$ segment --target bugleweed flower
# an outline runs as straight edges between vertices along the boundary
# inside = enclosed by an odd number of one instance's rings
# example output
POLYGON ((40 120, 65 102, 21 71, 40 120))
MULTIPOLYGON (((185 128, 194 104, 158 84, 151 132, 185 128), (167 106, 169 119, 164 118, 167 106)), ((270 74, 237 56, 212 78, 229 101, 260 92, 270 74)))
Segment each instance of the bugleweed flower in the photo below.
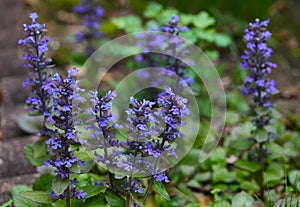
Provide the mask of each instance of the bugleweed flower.
POLYGON ((179 26, 179 16, 175 15, 174 14, 168 24, 162 26, 161 30, 162 32, 166 32, 172 34, 177 35, 177 36, 182 32, 188 31, 190 29, 186 26, 179 26))
POLYGON ((26 103, 28 107, 28 112, 38 114, 44 116, 44 123, 40 135, 46 134, 46 130, 45 121, 50 114, 51 108, 51 95, 45 87, 49 82, 52 74, 47 71, 51 65, 51 58, 46 58, 46 54, 48 47, 49 39, 45 37, 45 24, 39 24, 36 20, 39 16, 35 13, 31 13, 29 17, 30 17, 32 21, 30 25, 26 24, 23 25, 26 36, 25 38, 18 41, 18 44, 25 45, 28 49, 26 54, 24 54, 23 59, 25 61, 24 65, 32 75, 31 78, 27 79, 23 84, 23 86, 31 86, 33 95, 26 100, 26 103))
MULTIPOLYGON (((44 162, 46 166, 52 166, 54 169, 54 173, 58 174, 64 179, 69 179, 72 172, 72 166, 78 164, 82 166, 85 163, 75 157, 73 149, 71 151, 71 146, 77 143, 76 139, 78 135, 78 132, 75 128, 74 124, 74 120, 75 116, 79 113, 78 102, 84 102, 84 99, 77 93, 82 90, 77 85, 77 81, 76 79, 78 70, 74 68, 69 71, 67 79, 62 77, 57 74, 53 75, 52 81, 48 83, 45 87, 48 93, 52 95, 53 109, 51 114, 52 115, 48 117, 47 121, 52 124, 55 128, 53 132, 53 136, 46 141, 48 148, 48 152, 50 159, 44 162)), ((71 187, 76 185, 74 183, 71 179, 70 192, 75 192, 72 194, 78 197, 82 197, 83 193, 77 192, 71 187)), ((64 195, 56 195, 60 197, 64 197, 64 195)))
POLYGON ((101 7, 97 5, 97 0, 80 0, 80 4, 79 6, 75 6, 73 10, 81 16, 83 23, 83 24, 86 28, 86 32, 78 32, 75 37, 76 37, 77 41, 81 41, 86 40, 88 41, 88 47, 86 53, 87 56, 91 55, 95 50, 95 44, 94 40, 98 38, 102 37, 102 33, 99 30, 100 25, 100 21, 102 17, 104 14, 104 9, 101 7))
MULTIPOLYGON (((83 191, 81 190, 77 191, 76 186, 76 184, 79 182, 75 179, 71 180, 70 181, 70 197, 72 198, 74 197, 78 199, 82 199, 86 197, 87 194, 83 191)), ((60 195, 56 195, 52 190, 50 194, 51 196, 52 197, 56 199, 64 199, 66 196, 66 192, 65 192, 60 195)))
MULTIPOLYGON (((181 78, 180 83, 183 87, 192 85, 194 81, 193 78, 188 75, 187 65, 180 60, 177 59, 177 57, 181 57, 188 51, 183 48, 184 44, 184 40, 178 37, 180 34, 189 30, 188 26, 179 26, 179 16, 173 15, 169 23, 162 26, 160 31, 171 34, 169 35, 154 34, 151 39, 147 40, 146 44, 139 43, 137 46, 142 48, 142 52, 146 54, 137 55, 135 59, 139 62, 143 62, 147 63, 151 67, 162 67, 166 70, 161 71, 163 78, 157 80, 153 84, 154 86, 162 84, 167 80, 163 77, 168 76, 172 78, 172 76, 178 76, 181 78), (152 53, 146 53, 157 50, 154 48, 160 48, 163 47, 165 52, 174 55, 170 56, 162 54, 156 55, 152 53)), ((146 79, 147 79, 149 75, 147 72, 139 72, 138 75, 146 79)), ((143 38, 143 35, 141 35, 136 38, 143 38)))
MULTIPOLYGON (((276 65, 268 60, 272 53, 272 49, 267 46, 266 40, 270 38, 271 34, 266 28, 269 24, 269 20, 261 21, 257 18, 254 23, 250 23, 248 28, 245 31, 244 38, 247 44, 247 50, 245 50, 243 56, 241 56, 242 60, 241 67, 246 69, 248 76, 244 84, 242 91, 242 95, 248 95, 252 96, 252 103, 250 104, 250 108, 251 116, 253 116, 253 123, 256 127, 255 131, 261 130, 265 128, 269 123, 271 118, 271 109, 273 106, 270 102, 271 95, 277 92, 275 85, 275 81, 268 78, 267 75, 272 72, 272 68, 276 67, 276 65)), ((267 141, 274 136, 271 132, 268 132, 268 138, 262 141, 267 141)))
POLYGON ((97 147, 104 150, 103 156, 95 152, 96 157, 98 162, 101 162, 106 165, 109 171, 109 165, 114 165, 117 163, 120 151, 113 149, 112 152, 108 152, 108 149, 114 146, 119 146, 119 141, 115 139, 112 139, 116 137, 115 131, 119 126, 114 123, 118 117, 111 112, 111 108, 112 104, 111 102, 116 96, 116 91, 109 91, 104 97, 97 92, 90 91, 91 99, 90 99, 93 104, 93 108, 88 108, 85 113, 92 116, 96 119, 96 125, 89 125, 85 128, 90 131, 90 135, 92 139, 97 141, 98 145, 97 147))

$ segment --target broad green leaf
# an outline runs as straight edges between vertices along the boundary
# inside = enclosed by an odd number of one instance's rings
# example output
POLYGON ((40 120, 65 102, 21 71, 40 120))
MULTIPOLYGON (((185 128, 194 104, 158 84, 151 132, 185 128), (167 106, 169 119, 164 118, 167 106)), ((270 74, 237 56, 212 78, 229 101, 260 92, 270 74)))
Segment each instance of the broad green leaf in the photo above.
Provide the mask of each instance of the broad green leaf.
POLYGON ((154 188, 156 192, 160 194, 163 198, 169 201, 170 201, 170 197, 163 183, 161 182, 154 181, 154 188))
POLYGON ((18 116, 16 120, 19 127, 24 131, 30 134, 34 134, 38 132, 40 131, 38 130, 42 127, 42 123, 43 117, 39 115, 37 116, 30 116, 26 114, 22 114, 24 115, 18 116))
POLYGON ((53 179, 52 185, 54 193, 57 195, 60 195, 61 194, 66 190, 70 183, 69 179, 65 179, 61 178, 61 176, 60 175, 56 175, 53 179))
POLYGON ((236 112, 231 111, 227 111, 226 114, 226 123, 232 125, 236 124, 238 123, 240 119, 240 115, 236 112))
POLYGON ((267 147, 269 150, 271 154, 270 155, 271 158, 274 159, 282 157, 285 155, 284 148, 278 144, 274 142, 269 142, 268 144, 267 142, 267 147))
POLYGON ((32 187, 34 191, 39 191, 50 192, 51 190, 52 185, 52 181, 54 177, 52 174, 42 174, 40 177, 36 178, 33 184, 33 187, 32 187))
POLYGON ((23 197, 27 198, 39 203, 52 203, 52 199, 49 194, 50 193, 39 191, 23 191, 25 192, 20 192, 19 195, 23 197))
POLYGON ((201 152, 201 150, 192 148, 187 154, 181 161, 180 164, 185 165, 193 165, 195 164, 195 160, 198 160, 199 159, 199 155, 201 152))
POLYGON ((43 145, 42 141, 43 139, 32 145, 26 145, 24 148, 24 153, 26 157, 31 163, 32 165, 37 166, 42 166, 44 161, 49 158, 47 154, 46 155, 47 149, 44 148, 47 146, 43 145), (38 147, 40 146, 41 148, 38 147))
POLYGON ((80 187, 77 189, 82 190, 87 193, 86 199, 87 198, 89 198, 105 192, 106 188, 105 186, 99 186, 91 185, 93 186, 88 186, 80 187))
POLYGON ((260 143, 260 142, 264 142, 269 138, 269 134, 268 131, 264 130, 257 130, 255 133, 255 140, 260 143))
POLYGON ((134 194, 131 193, 130 195, 131 195, 132 200, 134 200, 136 204, 138 204, 139 207, 143 207, 146 206, 142 203, 141 199, 137 198, 134 194))
POLYGON ((227 35, 223 34, 216 34, 214 35, 216 46, 221 47, 228 47, 232 42, 231 38, 227 35))
MULTIPOLYGON (((94 161, 92 160, 87 160, 89 161, 85 161, 83 166, 81 166, 81 165, 77 163, 72 166, 71 168, 71 172, 74 173, 85 173, 89 172, 92 168, 94 164, 94 161)), ((80 157, 79 159, 81 160, 80 157)))
POLYGON ((20 192, 25 191, 29 191, 33 189, 26 185, 16 185, 14 186, 13 187, 11 191, 12 196, 15 197, 13 196, 18 196, 20 192))
POLYGON ((219 147, 212 153, 211 158, 211 160, 216 162, 219 163, 225 163, 226 155, 226 150, 224 148, 220 147, 219 147))
POLYGON ((239 160, 235 162, 234 165, 239 168, 246 170, 250 172, 257 172, 261 167, 261 165, 255 162, 248 161, 244 160, 239 160))
POLYGON ((192 23, 194 16, 195 15, 187 14, 181 14, 180 17, 180 24, 183 25, 190 25, 188 24, 192 23))
POLYGON ((255 183, 245 180, 243 180, 240 184, 241 189, 242 189, 248 192, 255 192, 259 191, 259 187, 257 183, 255 183))
POLYGON ((196 30, 195 34, 199 40, 200 39, 201 39, 206 41, 212 43, 215 41, 214 34, 210 32, 198 30, 196 30))
POLYGON ((125 30, 126 33, 138 32, 142 30, 142 24, 141 19, 137 16, 133 15, 129 15, 129 16, 114 18, 111 20, 114 25, 121 29, 125 30))
POLYGON ((144 17, 149 18, 158 18, 161 13, 163 9, 163 7, 159 4, 155 2, 149 2, 148 5, 143 14, 144 17))
POLYGON ((213 168, 212 179, 214 183, 217 183, 222 181, 223 182, 231 182, 235 179, 235 175, 234 172, 229 172, 225 166, 214 165, 213 168))
MULTIPOLYGON (((83 207, 84 203, 83 199, 77 200, 79 199, 71 199, 70 202, 71 205, 69 206, 74 207, 83 207)), ((56 201, 56 202, 52 204, 52 207, 66 207, 66 203, 65 200, 60 200, 56 201)))
POLYGON ((220 55, 218 51, 214 50, 205 50, 205 54, 212 60, 218 60, 220 55))
POLYGON ((72 65, 80 66, 84 65, 85 61, 86 61, 86 57, 81 53, 77 53, 73 52, 69 54, 68 57, 68 63, 70 63, 72 65))
POLYGON ((86 199, 82 207, 94 207, 105 206, 106 202, 104 195, 105 194, 99 194, 97 195, 86 199))
POLYGON ((253 197, 248 194, 244 192, 241 192, 237 194, 233 197, 232 202, 232 203, 231 207, 252 207, 252 206, 254 202, 254 201, 253 197))
POLYGON ((292 170, 289 172, 288 179, 289 177, 289 181, 293 186, 294 184, 296 188, 297 187, 298 191, 300 191, 300 170, 292 170))
POLYGON ((193 19, 193 23, 196 27, 200 29, 204 29, 215 24, 215 19, 208 14, 207 12, 203 11, 202 11, 194 18, 193 19))
POLYGON ((197 34, 197 30, 193 29, 191 29, 187 31, 182 33, 183 38, 184 37, 189 41, 193 43, 196 43, 198 39, 197 36, 198 38, 197 34))
POLYGON ((283 164, 276 162, 272 162, 268 167, 265 172, 264 175, 264 183, 269 185, 270 186, 275 185, 279 183, 284 183, 284 179, 283 178, 285 177, 284 166, 283 164))
POLYGON ((47 150, 47 146, 44 139, 41 139, 32 145, 33 153, 33 158, 36 159, 41 157, 46 156, 47 150))
POLYGON ((14 206, 17 207, 35 207, 38 205, 35 202, 29 199, 23 197, 18 194, 23 191, 28 191, 32 190, 29 186, 25 185, 16 185, 12 187, 11 193, 13 198, 14 206))
POLYGON ((105 198, 108 203, 111 207, 124 207, 125 205, 125 200, 119 195, 113 191, 108 189, 107 189, 105 193, 105 198))
POLYGON ((19 195, 15 196, 14 196, 13 200, 15 202, 13 202, 15 207, 37 207, 37 203, 33 201, 32 200, 19 195))
POLYGON ((226 201, 219 201, 215 203, 214 202, 213 207, 231 207, 229 203, 226 201))

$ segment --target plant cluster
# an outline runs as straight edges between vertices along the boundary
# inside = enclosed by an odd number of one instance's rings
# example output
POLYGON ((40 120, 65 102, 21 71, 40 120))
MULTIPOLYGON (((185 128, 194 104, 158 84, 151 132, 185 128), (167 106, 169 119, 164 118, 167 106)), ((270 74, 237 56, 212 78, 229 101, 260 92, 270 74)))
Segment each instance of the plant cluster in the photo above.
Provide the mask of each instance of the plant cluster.
MULTIPOLYGON (((203 87, 190 71, 188 66, 175 57, 181 54, 187 54, 181 36, 200 46, 215 61, 219 55, 216 47, 228 47, 231 43, 231 37, 215 31, 215 19, 203 11, 195 15, 182 13, 174 9, 165 9, 157 3, 150 3, 143 13, 144 25, 140 17, 133 15, 115 18, 110 21, 115 27, 128 33, 147 30, 160 31, 166 35, 157 35, 145 41, 143 35, 137 35, 142 53, 132 58, 135 59, 126 66, 131 68, 144 67, 162 67, 169 77, 178 76, 184 81, 179 84, 192 87, 199 105, 200 113, 205 115, 196 142, 190 152, 172 169, 166 167, 173 160, 178 159, 177 148, 179 140, 184 139, 181 129, 185 124, 184 119, 190 115, 188 100, 175 94, 173 89, 167 86, 157 94, 147 94, 149 100, 131 97, 128 103, 126 123, 119 124, 119 118, 114 112, 113 104, 119 94, 112 90, 105 93, 101 86, 95 91, 84 91, 79 87, 78 72, 76 68, 71 69, 66 76, 52 73, 52 61, 47 55, 49 39, 45 37, 46 26, 37 22, 38 15, 34 13, 30 14, 31 24, 23 24, 25 37, 17 42, 27 47, 26 53, 23 57, 25 66, 31 75, 22 85, 31 87, 32 95, 26 101, 26 106, 30 115, 42 116, 42 122, 38 134, 40 141, 24 147, 25 154, 34 166, 42 166, 47 172, 36 179, 32 187, 21 185, 14 187, 12 191, 14 205, 18 207, 83 206, 109 206, 113 207, 124 206, 199 206, 199 192, 213 196, 210 207, 234 207, 260 205, 273 207, 278 199, 284 198, 285 206, 299 205, 298 197, 294 202, 293 192, 299 193, 299 165, 292 166, 291 162, 298 159, 299 143, 299 134, 286 131, 280 120, 280 115, 274 108, 271 96, 277 92, 275 81, 268 76, 277 65, 268 60, 274 51, 267 45, 267 40, 271 37, 271 33, 267 28, 270 20, 261 21, 257 19, 244 30, 244 38, 247 48, 241 57, 241 68, 247 74, 240 93, 228 92, 228 115, 225 128, 230 128, 230 132, 224 134, 223 140, 209 158, 202 163, 198 163, 202 145, 202 136, 209 125, 209 108, 205 106, 207 100, 202 93, 203 87), (151 47, 162 46, 175 56, 151 54, 151 47), (89 95, 91 107, 83 110, 82 103, 87 104, 85 99, 89 95), (241 95, 251 97, 247 104, 241 95)), ((76 35, 77 41, 87 41, 86 56, 91 55, 98 46, 96 40, 102 36, 99 27, 99 22, 105 11, 94 1, 81 0, 79 6, 74 7, 74 11, 80 15, 86 30, 76 35)), ((142 78, 147 79, 148 74, 139 74, 142 78)), ((166 81, 158 79, 153 85, 166 81)), ((125 48, 115 53, 126 53, 125 48)))

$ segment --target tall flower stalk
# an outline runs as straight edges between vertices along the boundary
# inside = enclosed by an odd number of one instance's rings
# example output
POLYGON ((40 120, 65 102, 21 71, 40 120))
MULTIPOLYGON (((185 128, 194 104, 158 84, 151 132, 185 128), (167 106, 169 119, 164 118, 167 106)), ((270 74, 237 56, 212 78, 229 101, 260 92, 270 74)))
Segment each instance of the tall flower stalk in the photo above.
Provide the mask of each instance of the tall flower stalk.
POLYGON ((102 156, 96 152, 94 154, 96 157, 98 162, 104 163, 106 167, 109 179, 109 185, 112 190, 116 190, 114 185, 112 173, 110 171, 110 167, 116 164, 119 155, 119 151, 115 150, 111 153, 109 152, 110 148, 119 144, 118 140, 112 139, 116 137, 115 129, 117 128, 117 125, 114 123, 118 117, 111 113, 111 107, 112 103, 111 102, 116 96, 116 91, 110 91, 104 96, 100 95, 97 90, 96 92, 90 91, 91 99, 90 99, 93 104, 93 108, 87 109, 85 113, 92 116, 96 119, 96 125, 88 125, 86 128, 91 131, 90 135, 92 139, 96 140, 99 148, 103 149, 104 152, 102 156))
POLYGON ((81 16, 83 23, 86 29, 85 31, 78 32, 75 36, 77 41, 80 42, 86 40, 88 45, 87 44, 87 48, 85 52, 86 56, 90 56, 96 49, 96 42, 95 42, 98 38, 102 37, 102 32, 99 31, 100 23, 100 21, 104 14, 104 9, 96 4, 99 2, 96 0, 80 0, 80 5, 73 7, 73 11, 77 13, 81 16))
POLYGON ((69 71, 67 79, 57 74, 54 75, 51 82, 45 87, 52 97, 53 107, 52 115, 48 117, 47 121, 55 127, 53 131, 53 136, 46 141, 48 148, 49 160, 45 161, 45 166, 52 166, 54 169, 54 173, 62 178, 68 180, 69 184, 62 194, 57 195, 55 191, 52 191, 51 196, 57 199, 66 199, 66 206, 70 207, 70 200, 72 197, 83 198, 87 195, 85 192, 76 190, 76 186, 77 180, 70 180, 70 174, 73 173, 72 168, 75 165, 79 165, 83 166, 85 164, 74 155, 74 150, 71 149, 71 146, 77 144, 76 139, 78 136, 78 132, 75 127, 74 119, 79 112, 78 103, 85 100, 77 93, 82 90, 77 85, 77 69, 75 68, 69 71))
POLYGON ((26 104, 28 108, 28 111, 30 114, 41 115, 43 116, 43 125, 40 131, 40 135, 47 135, 51 132, 46 126, 46 120, 50 115, 52 109, 51 100, 51 94, 47 91, 45 87, 51 80, 51 74, 48 70, 52 67, 51 64, 51 59, 46 57, 46 53, 48 48, 49 39, 45 37, 46 29, 44 23, 40 24, 36 20, 39 16, 35 13, 31 13, 29 17, 30 17, 32 21, 31 24, 23 24, 24 31, 26 35, 25 39, 20 39, 17 44, 23 45, 27 47, 27 53, 23 55, 24 65, 30 73, 31 77, 24 82, 23 85, 24 87, 31 86, 32 91, 32 95, 26 100, 26 104))
POLYGON ((264 183, 263 176, 265 165, 265 159, 268 155, 268 151, 265 145, 269 140, 275 136, 273 132, 269 131, 267 127, 270 123, 273 104, 270 101, 271 95, 276 93, 275 81, 268 78, 268 74, 272 73, 272 68, 276 68, 276 65, 268 60, 273 52, 273 50, 267 46, 266 41, 271 37, 271 33, 267 29, 270 20, 261 21, 257 18, 254 23, 249 23, 248 28, 244 32, 244 39, 245 39, 247 48, 241 57, 242 61, 241 67, 246 69, 248 76, 244 83, 242 90, 242 95, 249 95, 252 97, 252 101, 250 105, 250 114, 254 128, 251 132, 253 137, 252 138, 256 145, 254 150, 251 154, 256 161, 261 164, 260 177, 261 197, 264 198, 264 183))

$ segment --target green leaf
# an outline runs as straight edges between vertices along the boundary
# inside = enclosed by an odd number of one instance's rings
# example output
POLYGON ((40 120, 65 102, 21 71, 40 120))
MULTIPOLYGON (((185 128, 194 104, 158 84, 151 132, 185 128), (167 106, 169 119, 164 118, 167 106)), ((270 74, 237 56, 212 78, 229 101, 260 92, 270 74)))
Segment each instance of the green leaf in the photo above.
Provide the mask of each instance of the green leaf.
POLYGON ((284 179, 283 179, 285 175, 284 170, 284 165, 280 163, 276 162, 271 162, 266 171, 264 173, 264 183, 271 187, 277 185, 275 184, 284 183, 284 179))
POLYGON ((268 131, 264 130, 259 130, 255 131, 255 140, 260 143, 261 142, 265 142, 269 137, 269 135, 268 131))
POLYGON ((170 201, 170 197, 163 183, 161 182, 154 181, 154 190, 158 193, 165 199, 169 201, 170 201))
POLYGON ((105 206, 106 202, 104 195, 105 194, 99 194, 97 195, 86 199, 82 207, 94 207, 105 206))
POLYGON ((246 170, 250 172, 257 172, 261 167, 261 165, 257 164, 259 163, 243 160, 239 160, 235 162, 234 165, 239 168, 246 170))
POLYGON ((14 196, 13 200, 15 202, 13 202, 15 207, 37 207, 37 203, 33 201, 30 199, 23 197, 19 195, 15 196, 14 196))
POLYGON ((32 190, 29 186, 25 185, 17 185, 13 186, 13 187, 11 191, 12 196, 15 197, 13 196, 18 196, 20 192, 24 191, 28 191, 32 190))
POLYGON ((114 18, 111 20, 114 25, 118 27, 118 29, 126 30, 124 31, 127 33, 138 32, 142 30, 142 24, 141 19, 137 16, 133 15, 129 15, 129 16, 114 18))
MULTIPOLYGON (((225 182, 225 180, 229 178, 229 176, 228 178, 229 173, 227 169, 226 167, 225 169, 225 166, 214 165, 213 167, 213 171, 212 178, 213 182, 216 183, 223 181, 225 182)), ((230 179, 232 179, 232 175, 230 173, 230 179)))
POLYGON ((79 190, 82 190, 87 193, 86 199, 87 198, 89 198, 105 192, 106 188, 105 186, 98 186, 92 185, 90 186, 78 187, 79 190))
POLYGON ((13 198, 14 206, 17 207, 35 207, 38 205, 35 202, 29 199, 23 197, 18 194, 23 191, 28 191, 32 190, 29 186, 25 185, 16 185, 12 187, 11 193, 13 198))
POLYGON ((254 202, 254 201, 253 197, 248 194, 244 192, 241 192, 237 194, 233 197, 232 202, 232 203, 231 207, 252 207, 252 206, 254 202))
POLYGON ((194 18, 193 19, 193 23, 196 27, 200 29, 204 29, 215 24, 215 19, 208 14, 207 12, 203 11, 202 11, 194 18))
POLYGON ((23 197, 27 198, 39 203, 52 203, 52 199, 49 194, 50 193, 39 191, 23 191, 25 192, 20 192, 19 195, 23 197))
POLYGON ((300 170, 292 170, 289 172, 288 179, 289 177, 289 182, 296 187, 299 192, 300 190, 300 170))
POLYGON ((46 155, 47 149, 47 147, 45 143, 44 139, 42 139, 37 142, 33 144, 27 145, 24 148, 24 153, 27 158, 31 163, 31 164, 35 166, 39 166, 43 165, 43 163, 48 157, 47 153, 46 155))
POLYGON ((111 207, 124 207, 125 205, 125 200, 119 195, 113 191, 108 189, 107 189, 105 193, 105 198, 108 203, 111 207))
MULTIPOLYGON (((81 166, 81 165, 77 163, 72 166, 71 169, 70 169, 72 173, 86 173, 90 171, 94 165, 94 161, 93 160, 89 160, 84 162, 84 166, 81 166)), ((81 160, 80 157, 79 159, 81 160)))
POLYGON ((231 111, 227 111, 226 114, 226 123, 232 125, 236 124, 238 123, 240 119, 240 115, 238 113, 231 111))
POLYGON ((226 155, 226 150, 224 148, 220 147, 219 148, 215 148, 217 149, 212 153, 211 158, 212 161, 219 163, 225 163, 226 155))
POLYGON ((231 207, 229 203, 226 201, 219 201, 215 203, 214 202, 213 207, 231 207))
POLYGON ((40 177, 36 178, 33 184, 33 187, 32 187, 34 191, 39 191, 50 192, 51 190, 52 185, 52 181, 54 177, 52 174, 42 174, 40 177))
POLYGON ((259 191, 259 187, 257 183, 252 182, 245 180, 243 180, 240 184, 241 189, 242 189, 248 192, 255 192, 259 191))
POLYGON ((216 34, 214 35, 215 39, 216 46, 221 47, 228 47, 232 42, 231 38, 227 35, 223 34, 216 34))
POLYGON ((181 14, 180 17, 180 24, 183 25, 190 25, 188 24, 192 23, 194 16, 195 15, 187 14, 181 14))
POLYGON ((132 200, 134 200, 136 204, 138 204, 139 207, 144 207, 145 206, 141 200, 137 198, 134 194, 131 193, 130 195, 131 195, 132 200))
POLYGON ((61 178, 61 176, 60 175, 56 175, 53 179, 52 185, 54 193, 58 195, 62 194, 67 188, 68 187, 70 183, 69 179, 65 179, 61 178))
POLYGON ((144 17, 149 18, 158 18, 161 13, 163 9, 163 7, 159 4, 155 2, 149 2, 148 5, 143 14, 144 17))
POLYGON ((16 120, 18 126, 24 131, 30 134, 36 134, 42 126, 43 117, 38 114, 38 116, 30 116, 26 114, 24 114, 19 116, 18 116, 16 120))
POLYGON ((68 56, 68 63, 72 64, 70 65, 75 65, 80 66, 84 65, 84 64, 86 60, 86 58, 83 54, 79 53, 72 52, 72 54, 71 52, 68 56))

